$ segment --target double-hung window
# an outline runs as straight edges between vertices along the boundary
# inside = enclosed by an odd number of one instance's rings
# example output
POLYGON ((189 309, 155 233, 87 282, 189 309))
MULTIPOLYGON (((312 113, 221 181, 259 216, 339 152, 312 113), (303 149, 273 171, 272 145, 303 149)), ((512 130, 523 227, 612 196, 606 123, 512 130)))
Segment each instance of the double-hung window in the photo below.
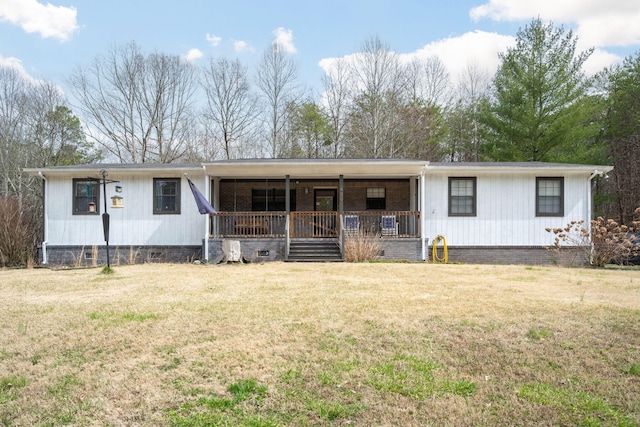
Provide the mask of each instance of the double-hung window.
POLYGON ((98 180, 77 179, 73 179, 73 215, 82 215, 86 214, 91 215, 95 215, 99 214, 100 188, 98 180))
POLYGON ((564 216, 564 179, 560 177, 538 177, 536 180, 536 216, 564 216))
POLYGON ((153 210, 154 214, 180 214, 180 190, 181 178, 154 178, 153 181, 153 210))
POLYGON ((449 177, 449 199, 448 206, 449 216, 476 216, 476 177, 449 177))
POLYGON ((372 209, 385 210, 386 208, 386 189, 383 187, 373 187, 367 188, 366 199, 366 209, 368 210, 372 209))

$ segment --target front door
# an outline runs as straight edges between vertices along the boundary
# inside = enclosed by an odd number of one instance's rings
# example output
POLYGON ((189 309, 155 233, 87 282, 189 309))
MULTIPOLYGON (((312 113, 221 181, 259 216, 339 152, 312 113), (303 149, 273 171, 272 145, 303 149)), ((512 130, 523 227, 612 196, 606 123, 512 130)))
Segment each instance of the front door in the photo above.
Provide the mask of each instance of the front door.
POLYGON ((315 211, 327 212, 330 211, 337 211, 337 189, 315 189, 315 211))
POLYGON ((337 234, 336 226, 337 222, 337 189, 315 189, 314 192, 316 214, 314 219, 315 227, 314 233, 315 237, 335 237, 337 234))

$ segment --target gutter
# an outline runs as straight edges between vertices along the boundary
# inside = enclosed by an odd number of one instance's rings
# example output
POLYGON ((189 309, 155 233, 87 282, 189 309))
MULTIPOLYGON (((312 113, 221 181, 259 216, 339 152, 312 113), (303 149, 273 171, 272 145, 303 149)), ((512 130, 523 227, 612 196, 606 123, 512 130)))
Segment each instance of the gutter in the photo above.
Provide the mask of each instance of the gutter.
POLYGON ((420 221, 421 243, 421 254, 423 261, 428 262, 427 252, 426 231, 426 165, 420 173, 419 198, 420 221))
POLYGON ((594 169, 588 179, 588 194, 587 215, 586 228, 590 236, 592 231, 591 228, 591 222, 593 218, 593 187, 592 180, 597 176, 601 176, 605 175, 606 171, 602 170, 594 169))
POLYGON ((44 186, 43 193, 43 242, 41 243, 42 251, 42 264, 48 264, 47 247, 48 241, 48 211, 47 207, 48 195, 48 182, 42 171, 38 171, 38 175, 43 181, 44 186))
MULTIPOLYGON (((203 252, 203 257, 205 261, 205 265, 209 263, 209 228, 211 216, 206 214, 205 218, 204 243, 203 248, 204 254, 203 252)), ((204 173, 204 188, 206 197, 210 198, 211 193, 210 188, 210 179, 207 173, 206 166, 202 164, 202 168, 204 173)))

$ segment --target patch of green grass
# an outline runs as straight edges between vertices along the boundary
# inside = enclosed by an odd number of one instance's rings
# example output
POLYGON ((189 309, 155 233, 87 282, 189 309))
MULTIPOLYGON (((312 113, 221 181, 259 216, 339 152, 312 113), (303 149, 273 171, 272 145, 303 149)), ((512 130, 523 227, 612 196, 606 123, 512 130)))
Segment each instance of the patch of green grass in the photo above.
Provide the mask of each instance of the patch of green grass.
POLYGON ((231 396, 217 396, 201 397, 195 402, 186 402, 180 409, 170 411, 168 415, 171 425, 183 427, 226 426, 269 427, 274 427, 280 425, 274 418, 255 414, 256 409, 267 394, 267 387, 259 384, 254 378, 246 380, 240 380, 230 385, 227 390, 231 396))
POLYGON ((229 386, 228 390, 234 397, 234 402, 241 402, 249 399, 253 397, 259 399, 263 399, 267 392, 267 387, 263 385, 259 385, 255 379, 250 379, 248 380, 241 380, 236 382, 229 386))
POLYGON ((56 355, 56 361, 53 366, 69 366, 80 367, 85 364, 89 361, 89 357, 86 355, 87 351, 83 348, 67 348, 69 349, 64 349, 56 355))
POLYGON ((175 369, 181 364, 181 359, 177 357, 174 357, 169 363, 160 366, 159 369, 163 371, 167 371, 175 369))
POLYGON ((466 397, 472 396, 477 390, 477 386, 474 382, 462 379, 455 381, 446 380, 439 384, 439 388, 443 391, 449 393, 459 396, 466 397))
POLYGON ((588 393, 555 386, 545 383, 533 383, 520 387, 517 393, 519 397, 535 404, 552 407, 560 411, 560 418, 573 425, 584 426, 597 426, 614 425, 622 427, 638 426, 632 415, 625 415, 617 408, 601 398, 592 396, 588 393))
POLYGON ((548 328, 544 327, 540 328, 537 329, 533 328, 532 328, 527 332, 527 336, 532 339, 535 340, 539 340, 551 337, 553 335, 552 331, 548 328))
POLYGON ((374 366, 371 371, 373 378, 369 381, 373 387, 381 391, 399 394, 420 400, 449 393, 464 397, 472 396, 477 391, 477 386, 474 382, 466 380, 444 379, 436 379, 435 372, 441 369, 440 365, 427 360, 423 360, 413 356, 401 355, 396 355, 392 362, 382 362, 374 366))
POLYGON ((141 313, 131 312, 117 313, 113 311, 107 311, 105 312, 92 312, 88 314, 89 319, 103 322, 107 326, 113 326, 123 324, 129 322, 137 322, 141 323, 148 320, 155 320, 160 317, 154 313, 141 313))
POLYGON ((140 313, 128 312, 122 314, 121 317, 123 320, 128 322, 133 321, 142 323, 143 322, 150 319, 154 320, 158 319, 158 315, 153 313, 140 313))
POLYGON ((17 398, 19 389, 24 388, 28 384, 27 380, 25 376, 19 376, 14 375, 6 377, 0 377, 0 405, 17 398))
POLYGON ((61 377, 54 383, 47 386, 47 391, 51 394, 60 397, 65 397, 69 393, 72 388, 82 386, 83 384, 81 380, 74 374, 68 374, 61 377))
POLYGON ((101 269, 100 274, 105 275, 113 275, 115 272, 115 270, 111 267, 106 266, 101 269))
POLYGON ((294 369, 290 369, 280 376, 280 381, 286 384, 297 384, 301 382, 302 380, 302 373, 300 370, 294 369))
POLYGON ((18 354, 13 352, 8 352, 7 350, 3 348, 4 349, 0 350, 0 361, 2 361, 10 359, 16 355, 18 354))
POLYGON ((628 368, 623 370, 624 373, 640 377, 640 363, 635 363, 631 365, 628 368))
POLYGON ((361 405, 353 403, 346 403, 336 400, 314 399, 307 399, 306 406, 307 409, 317 414, 321 418, 329 421, 333 421, 354 416, 362 409, 361 405))
POLYGON ((400 354, 395 356, 392 361, 384 361, 377 364, 370 370, 373 376, 370 380, 370 384, 379 391, 395 393, 411 397, 417 399, 422 399, 434 395, 436 390, 435 380, 433 374, 435 370, 440 369, 439 365, 429 361, 419 359, 413 356, 408 356, 400 354))

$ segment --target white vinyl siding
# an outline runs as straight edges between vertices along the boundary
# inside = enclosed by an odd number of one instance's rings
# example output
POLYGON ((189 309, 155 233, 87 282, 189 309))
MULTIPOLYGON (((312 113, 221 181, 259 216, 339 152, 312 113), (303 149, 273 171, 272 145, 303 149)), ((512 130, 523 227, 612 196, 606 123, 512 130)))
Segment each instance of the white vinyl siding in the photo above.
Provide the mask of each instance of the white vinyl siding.
POLYGON ((476 215, 471 217, 467 216, 448 216, 448 177, 431 174, 426 177, 425 199, 426 207, 424 218, 425 230, 430 243, 436 235, 444 235, 449 246, 552 246, 554 237, 544 229, 548 227, 555 228, 564 227, 572 220, 588 219, 589 211, 589 190, 588 177, 583 174, 564 177, 564 216, 536 216, 536 176, 521 173, 513 174, 477 174, 476 191, 476 215))
MULTIPOLYGON (((116 193, 114 184, 107 184, 107 197, 109 201, 116 194, 122 198, 123 208, 112 209, 109 203, 108 212, 110 216, 110 245, 124 247, 128 250, 128 245, 201 245, 203 237, 206 217, 199 214, 191 192, 184 178, 179 180, 181 186, 180 197, 181 213, 173 215, 153 215, 153 176, 119 176, 115 173, 109 173, 109 179, 118 180, 122 189, 122 193, 116 193)), ((72 178, 50 177, 48 181, 49 189, 47 202, 48 216, 48 245, 104 245, 104 240, 100 215, 73 215, 73 191, 72 178)), ((204 188, 204 178, 191 177, 195 184, 200 188, 204 188)))

